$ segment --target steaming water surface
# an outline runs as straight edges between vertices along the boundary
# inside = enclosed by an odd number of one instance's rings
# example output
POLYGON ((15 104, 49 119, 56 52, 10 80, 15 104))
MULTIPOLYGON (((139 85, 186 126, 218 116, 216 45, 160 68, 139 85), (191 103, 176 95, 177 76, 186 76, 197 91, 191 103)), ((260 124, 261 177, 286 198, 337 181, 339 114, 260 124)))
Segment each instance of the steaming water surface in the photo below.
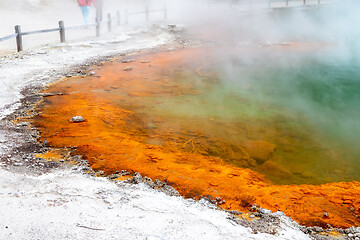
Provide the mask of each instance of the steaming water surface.
POLYGON ((283 55, 273 54, 257 56, 256 52, 251 59, 240 54, 221 55, 209 57, 205 52, 191 64, 178 67, 169 78, 172 83, 179 86, 191 88, 195 94, 187 93, 169 97, 160 96, 146 97, 146 103, 136 111, 143 112, 150 124, 156 117, 160 117, 166 121, 155 126, 160 132, 168 129, 181 129, 199 133, 207 138, 194 137, 192 146, 184 146, 185 150, 222 158, 240 167, 248 167, 264 174, 275 183, 283 184, 298 183, 310 183, 315 184, 327 182, 359 180, 359 160, 360 152, 357 146, 360 136, 360 124, 358 120, 360 116, 360 97, 358 89, 360 89, 360 67, 352 64, 335 64, 323 57, 301 53, 283 55), (248 155, 251 140, 260 144, 255 151, 264 152, 264 156, 248 155))
MULTIPOLYGON (((259 171, 263 172, 276 182, 292 181, 296 183, 305 182, 316 183, 323 182, 359 180, 359 162, 360 152, 357 144, 360 139, 360 124, 359 120, 360 114, 360 67, 353 62, 335 62, 325 56, 297 54, 295 55, 280 56, 285 59, 277 60, 276 57, 271 57, 259 62, 247 66, 236 62, 223 82, 226 87, 228 78, 232 80, 230 85, 237 95, 263 107, 265 113, 269 114, 263 126, 277 129, 278 136, 258 131, 257 135, 277 145, 276 149, 270 161, 274 161, 286 167, 292 174, 291 181, 289 177, 281 178, 277 177, 275 172, 269 173, 268 169, 260 167, 259 171)), ((259 119, 263 115, 258 112, 250 118, 259 119)))

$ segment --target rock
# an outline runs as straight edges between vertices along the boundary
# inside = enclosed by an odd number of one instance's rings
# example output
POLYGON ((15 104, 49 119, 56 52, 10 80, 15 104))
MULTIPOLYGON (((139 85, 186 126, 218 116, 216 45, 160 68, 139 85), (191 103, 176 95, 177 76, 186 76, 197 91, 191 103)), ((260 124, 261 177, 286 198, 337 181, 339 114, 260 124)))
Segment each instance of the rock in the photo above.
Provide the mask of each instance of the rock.
POLYGON ((99 170, 101 171, 97 171, 95 174, 95 176, 99 177, 103 177, 105 174, 103 170, 99 170))
POLYGON ((150 178, 146 176, 143 178, 143 180, 148 186, 153 187, 154 187, 154 183, 151 178, 150 178))
POLYGON ((329 217, 329 213, 325 212, 324 212, 323 216, 325 217, 323 218, 328 218, 329 217))
POLYGON ((113 175, 109 175, 108 178, 111 180, 118 178, 120 176, 117 174, 111 174, 113 175))
POLYGON ((157 188, 161 188, 165 186, 165 183, 161 182, 160 180, 156 179, 154 182, 154 183, 157 188))
POLYGON ((126 71, 130 71, 134 68, 130 67, 126 67, 122 70, 126 71))
POLYGON ((314 231, 319 233, 324 231, 323 228, 317 226, 313 227, 313 229, 314 231))
POLYGON ((272 212, 270 210, 264 209, 260 207, 258 209, 257 207, 257 211, 260 215, 269 214, 272 212))
POLYGON ((237 215, 239 215, 243 213, 236 210, 226 210, 224 211, 230 214, 237 215))
POLYGON ((70 122, 74 123, 78 123, 83 122, 85 121, 84 117, 80 116, 75 116, 71 118, 70 121, 70 122))
POLYGON ((49 142, 46 140, 41 144, 45 147, 49 147, 49 142))
POLYGON ((95 71, 91 71, 91 73, 90 71, 88 75, 90 76, 94 76, 95 75, 95 71))
POLYGON ((259 162, 259 163, 263 163, 270 159, 274 150, 276 146, 276 145, 273 144, 266 141, 260 140, 248 140, 244 145, 245 150, 249 155, 252 158, 259 162))
POLYGON ((128 63, 135 62, 135 60, 133 59, 126 59, 121 61, 123 62, 121 63, 128 63))
POLYGON ((250 210, 253 211, 257 211, 257 210, 259 206, 255 203, 251 206, 250 210))
POLYGON ((30 123, 28 122, 20 122, 16 125, 20 126, 24 126, 23 127, 30 125, 30 123))
POLYGON ((140 174, 139 173, 135 173, 132 179, 131 178, 131 182, 137 184, 142 182, 143 180, 140 174))

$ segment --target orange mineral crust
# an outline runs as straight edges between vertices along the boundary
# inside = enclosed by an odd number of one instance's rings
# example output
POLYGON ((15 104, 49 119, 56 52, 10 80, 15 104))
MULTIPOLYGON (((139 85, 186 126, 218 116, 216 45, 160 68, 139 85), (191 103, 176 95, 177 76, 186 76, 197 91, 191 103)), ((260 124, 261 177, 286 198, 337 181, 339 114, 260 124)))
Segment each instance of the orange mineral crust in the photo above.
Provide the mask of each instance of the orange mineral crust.
MULTIPOLYGON (((47 140, 51 146, 59 148, 73 146, 77 146, 75 153, 83 155, 90 163, 93 170, 102 170, 108 174, 123 170, 138 172, 144 176, 165 181, 186 197, 198 198, 205 196, 220 197, 222 201, 220 206, 225 209, 249 211, 251 205, 255 203, 264 208, 274 211, 280 210, 303 225, 324 227, 328 224, 338 227, 360 226, 359 212, 360 202, 360 182, 342 182, 317 185, 275 185, 263 175, 252 170, 234 165, 217 154, 211 155, 206 149, 216 153, 210 142, 218 142, 214 136, 205 134, 197 120, 184 120, 175 126, 173 116, 168 116, 171 122, 154 110, 153 114, 148 114, 149 106, 144 107, 143 101, 153 102, 154 106, 171 97, 181 97, 187 95, 195 95, 200 93, 190 84, 177 84, 169 80, 172 66, 184 64, 182 59, 187 55, 186 61, 207 50, 197 50, 193 49, 174 52, 161 52, 138 55, 114 60, 95 70, 95 76, 73 77, 49 87, 46 92, 60 92, 64 94, 46 97, 38 109, 39 114, 32 122, 41 132, 43 140, 47 140), (75 116, 85 117, 85 122, 74 123, 69 120, 75 116)), ((268 166, 277 164, 268 160, 276 146, 266 141, 254 139, 244 142, 239 148, 242 159, 248 163, 265 161, 268 166)), ((216 125, 216 119, 208 120, 216 125)), ((195 70, 205 72, 204 68, 195 70)))

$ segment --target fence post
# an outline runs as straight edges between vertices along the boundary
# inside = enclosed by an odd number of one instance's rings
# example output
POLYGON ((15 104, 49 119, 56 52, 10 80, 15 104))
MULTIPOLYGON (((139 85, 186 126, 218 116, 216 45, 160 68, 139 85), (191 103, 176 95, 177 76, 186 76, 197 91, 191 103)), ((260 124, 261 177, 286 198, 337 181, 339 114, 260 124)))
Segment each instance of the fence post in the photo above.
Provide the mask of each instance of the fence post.
POLYGON ((96 28, 96 37, 99 37, 100 35, 100 21, 98 17, 95 18, 96 28))
POLYGON ((167 5, 164 5, 164 19, 167 20, 167 5))
POLYGON ((289 0, 286 0, 286 6, 287 8, 289 4, 289 0))
POLYGON ((19 52, 23 50, 22 38, 21 27, 18 25, 16 25, 15 28, 15 33, 17 34, 16 39, 17 47, 17 51, 19 52))
POLYGON ((127 26, 128 22, 128 11, 126 8, 125 13, 125 23, 127 26))
POLYGON ((111 32, 112 30, 112 21, 111 14, 109 13, 107 14, 108 22, 108 32, 111 32))
POLYGON ((318 6, 320 4, 320 0, 318 0, 317 4, 318 2, 318 6))
POLYGON ((117 26, 120 26, 120 12, 118 11, 116 12, 117 16, 117 26))
POLYGON ((60 31, 59 29, 60 33, 60 42, 63 43, 66 41, 65 34, 65 30, 64 23, 63 21, 59 21, 59 25, 60 31))
POLYGON ((303 0, 303 5, 306 5, 306 0, 303 0))
POLYGON ((268 0, 268 8, 271 8, 271 4, 272 0, 268 0))
POLYGON ((147 5, 145 8, 146 21, 149 22, 149 9, 147 5))

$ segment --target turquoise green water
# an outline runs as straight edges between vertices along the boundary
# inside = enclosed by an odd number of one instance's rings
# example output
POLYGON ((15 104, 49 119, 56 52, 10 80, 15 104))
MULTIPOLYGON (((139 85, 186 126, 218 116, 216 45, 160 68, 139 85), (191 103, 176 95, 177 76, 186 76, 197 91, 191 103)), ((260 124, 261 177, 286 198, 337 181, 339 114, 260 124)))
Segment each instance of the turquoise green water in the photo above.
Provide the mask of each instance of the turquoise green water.
MULTIPOLYGON (((344 181, 359 180, 360 147, 359 149, 360 137, 360 66, 354 63, 329 60, 315 56, 300 56, 288 58, 289 64, 284 64, 284 61, 275 61, 271 63, 257 64, 245 67, 237 65, 222 81, 226 86, 228 79, 232 79, 232 89, 236 89, 238 95, 262 105, 267 110, 283 120, 284 139, 296 138, 299 145, 290 141, 277 149, 274 156, 279 163, 295 174, 299 174, 311 178, 315 182, 344 181), (293 144, 296 148, 289 152, 288 144, 293 144)), ((282 139, 271 139, 275 144, 280 143, 282 139)))

